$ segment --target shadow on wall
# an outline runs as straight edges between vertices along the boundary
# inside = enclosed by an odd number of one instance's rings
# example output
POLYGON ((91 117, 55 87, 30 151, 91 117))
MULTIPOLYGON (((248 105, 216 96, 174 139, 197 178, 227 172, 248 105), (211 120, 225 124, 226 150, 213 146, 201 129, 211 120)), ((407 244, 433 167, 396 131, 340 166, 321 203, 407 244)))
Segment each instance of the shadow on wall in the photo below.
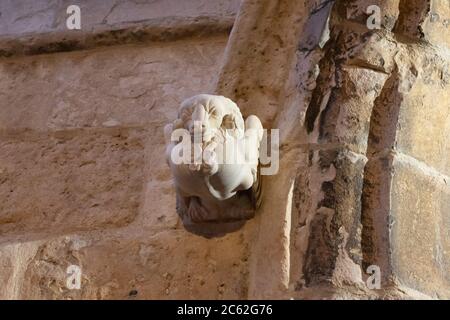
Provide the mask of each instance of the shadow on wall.
POLYGON ((184 226, 187 231, 197 235, 202 236, 206 238, 215 238, 222 237, 229 233, 235 232, 242 228, 245 224, 247 220, 241 220, 241 221, 218 223, 210 222, 197 223, 187 222, 183 222, 184 226))

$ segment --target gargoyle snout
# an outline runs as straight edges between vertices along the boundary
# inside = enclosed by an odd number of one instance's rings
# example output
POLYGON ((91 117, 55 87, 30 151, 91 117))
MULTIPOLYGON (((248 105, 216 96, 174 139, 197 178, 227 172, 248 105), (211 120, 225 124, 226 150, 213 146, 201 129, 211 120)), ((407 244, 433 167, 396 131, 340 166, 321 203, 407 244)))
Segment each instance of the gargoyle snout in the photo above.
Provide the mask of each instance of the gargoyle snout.
POLYGON ((208 128, 208 114, 205 109, 202 105, 197 105, 194 110, 192 114, 192 120, 189 127, 190 133, 193 134, 195 129, 200 130, 203 134, 208 128))

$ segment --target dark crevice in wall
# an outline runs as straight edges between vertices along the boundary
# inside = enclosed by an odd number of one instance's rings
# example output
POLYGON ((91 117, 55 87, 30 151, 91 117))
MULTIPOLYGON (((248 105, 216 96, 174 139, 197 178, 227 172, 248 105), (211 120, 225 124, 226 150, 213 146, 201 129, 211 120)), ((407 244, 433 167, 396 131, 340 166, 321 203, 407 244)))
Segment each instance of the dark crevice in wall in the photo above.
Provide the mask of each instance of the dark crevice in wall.
POLYGON ((361 244, 363 256, 363 265, 364 270, 371 265, 380 265, 384 279, 388 278, 391 272, 390 267, 390 198, 391 194, 390 189, 392 177, 392 165, 400 107, 403 99, 399 89, 401 81, 399 72, 396 68, 386 82, 380 94, 374 103, 370 124, 367 155, 368 159, 364 172, 364 179, 362 195, 362 210, 361 214, 362 234, 361 244))
MULTIPOLYGON (((305 287, 329 277, 334 265, 334 253, 335 244, 327 232, 327 220, 329 216, 325 213, 315 215, 312 222, 307 221, 310 209, 315 210, 315 204, 311 203, 312 194, 309 190, 311 175, 305 172, 300 172, 294 182, 291 214, 290 255, 290 281, 296 291, 300 291, 305 287), (315 245, 307 247, 303 240, 306 229, 311 230, 310 234, 315 240, 311 240, 315 245), (325 254, 311 252, 316 250, 320 251, 325 250, 325 254), (308 251, 304 257, 304 250, 308 251), (303 261, 306 256, 311 257, 303 261)), ((319 77, 315 79, 315 89, 312 93, 306 113, 305 125, 309 133, 314 130, 315 123, 328 98, 323 98, 323 92, 327 91, 329 84, 334 82, 334 63, 330 54, 333 48, 329 40, 329 21, 335 0, 315 1, 315 5, 311 8, 298 45, 298 59, 308 59, 308 55, 314 55, 318 58, 312 59, 319 63, 320 67, 316 65, 309 66, 312 74, 315 66, 320 68, 319 77), (327 57, 321 59, 326 52, 327 57)), ((315 151, 309 150, 309 169, 314 166, 313 160, 315 151)))
POLYGON ((317 119, 322 110, 325 109, 329 101, 329 96, 324 96, 324 92, 326 92, 331 89, 334 82, 335 67, 334 62, 331 57, 335 53, 331 50, 322 60, 319 65, 320 65, 320 73, 316 81, 316 86, 312 94, 311 100, 305 114, 305 123, 304 123, 307 133, 309 134, 313 132, 315 128, 317 119))
POLYGON ((399 4, 399 8, 400 12, 398 19, 394 28, 393 32, 410 38, 417 39, 423 39, 425 35, 422 27, 424 22, 428 16, 431 10, 431 0, 401 0, 399 4))
POLYGON ((144 23, 131 25, 113 29, 101 30, 90 32, 79 31, 75 32, 59 32, 40 34, 26 35, 18 37, 10 37, 6 36, 0 37, 0 58, 7 57, 34 55, 90 49, 97 47, 130 44, 158 42, 166 42, 190 38, 211 37, 221 35, 227 35, 230 33, 234 23, 234 19, 226 18, 200 17, 194 18, 167 18, 155 19, 144 23))

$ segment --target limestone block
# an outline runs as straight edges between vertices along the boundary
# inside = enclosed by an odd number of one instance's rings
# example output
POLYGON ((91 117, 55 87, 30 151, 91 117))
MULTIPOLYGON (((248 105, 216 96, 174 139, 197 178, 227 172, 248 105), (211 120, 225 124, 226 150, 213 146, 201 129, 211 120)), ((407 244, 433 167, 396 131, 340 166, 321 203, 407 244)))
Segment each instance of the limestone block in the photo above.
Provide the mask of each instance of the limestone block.
MULTIPOLYGON (((432 42, 432 29, 427 29, 430 9, 434 2, 426 1, 337 1, 330 19, 331 36, 325 47, 324 57, 319 65, 320 71, 305 117, 305 127, 311 141, 320 143, 318 149, 346 147, 359 159, 363 159, 366 153, 369 161, 366 167, 358 161, 344 165, 338 165, 340 156, 331 154, 324 158, 324 149, 317 161, 329 158, 336 171, 336 179, 322 178, 323 199, 312 198, 320 209, 314 216, 308 216, 301 228, 306 233, 310 232, 308 250, 305 255, 304 275, 306 284, 329 280, 339 271, 352 269, 349 264, 340 269, 343 253, 339 246, 344 238, 335 230, 350 231, 350 220, 360 224, 360 230, 349 232, 348 255, 357 263, 362 256, 363 268, 375 262, 388 273, 396 258, 392 258, 390 250, 406 240, 401 237, 393 238, 390 233, 390 222, 393 217, 393 202, 414 204, 414 198, 407 193, 393 191, 397 167, 392 165, 395 150, 403 152, 439 176, 448 175, 448 95, 448 55, 445 49, 438 48, 446 43, 448 32, 441 32, 442 41, 432 42), (379 5, 384 17, 382 30, 369 31, 365 25, 368 16, 365 10, 371 4, 379 5), (426 40, 438 46, 426 46, 426 40), (357 245, 361 231, 361 249, 357 245), (340 185, 340 181, 346 182, 346 188, 340 185)), ((446 206, 447 198, 439 196, 434 199, 437 205, 428 211, 440 214, 440 205, 446 206)), ((424 287, 410 282, 400 284, 427 292, 424 287)), ((443 281, 441 277, 435 284, 442 296, 443 281)), ((314 176, 315 166, 311 166, 305 176, 314 176)), ((427 236, 428 245, 434 246, 438 241, 427 236)), ((302 193, 303 198, 315 194, 309 190, 302 193)), ((421 183, 412 181, 407 185, 412 188, 421 183)), ((423 198, 428 191, 417 191, 423 198)), ((410 172, 408 178, 414 179, 414 173, 410 172)), ((406 262, 402 270, 407 272, 406 262)), ((305 285, 300 282, 296 286, 305 285)))
POLYGON ((423 27, 423 31, 425 36, 425 39, 435 46, 450 48, 450 5, 448 1, 442 0, 431 0, 430 12, 427 18, 423 27))
MULTIPOLYGON (((314 94, 321 97, 321 105, 317 108, 323 108, 320 119, 315 119, 315 125, 319 133, 319 139, 325 143, 346 144, 355 152, 360 153, 365 153, 367 146, 367 138, 369 133, 371 112, 375 100, 381 90, 382 85, 387 78, 386 74, 363 67, 345 66, 339 71, 339 86, 330 90, 332 92, 324 92, 319 89, 314 94)), ((309 126, 313 118, 307 117, 307 125, 309 126)))
POLYGON ((126 228, 122 230, 95 232, 33 240, 11 241, 0 245, 0 256, 2 263, 8 271, 0 273, 0 282, 9 284, 0 291, 0 297, 7 299, 17 298, 26 299, 241 299, 246 298, 248 253, 245 244, 249 240, 244 232, 239 232, 215 239, 207 239, 187 233, 183 230, 169 230, 151 233, 145 232, 140 228, 126 228), (79 290, 67 288, 67 268, 71 265, 79 266, 81 271, 81 285, 79 290))
MULTIPOLYGON (((179 222, 179 217, 176 212, 176 196, 173 179, 170 170, 167 166, 164 153, 165 147, 164 143, 158 144, 154 141, 149 139, 147 144, 144 170, 145 176, 144 195, 142 199, 142 206, 141 210, 142 214, 137 217, 137 219, 141 225, 150 226, 158 228, 176 228, 179 222)), ((155 140, 159 136, 155 133, 155 140)), ((164 136, 161 133, 161 142, 164 136)), ((160 133, 163 128, 158 128, 160 133)))
MULTIPOLYGON (((171 17, 179 17, 224 16, 234 17, 239 7, 240 0, 196 0, 180 1, 176 0, 154 1, 119 1, 83 0, 75 3, 81 8, 82 31, 92 32, 100 28, 117 28, 129 24, 138 23, 171 17)), ((8 0, 0 2, 0 12, 2 12, 2 19, 0 23, 0 35, 13 35, 17 36, 32 33, 36 34, 63 31, 68 31, 66 27, 66 20, 68 16, 66 12, 67 6, 76 4, 70 0, 56 1, 39 0, 30 2, 20 2, 12 0, 8 0)))
POLYGON ((259 1, 243 1, 230 38, 215 93, 229 98, 236 102, 244 115, 257 114, 265 127, 269 127, 276 116, 280 101, 283 96, 284 85, 289 76, 289 71, 295 58, 295 53, 303 29, 301 25, 308 19, 307 13, 314 5, 300 1, 283 1, 261 0, 259 1), (292 25, 299 26, 292 29, 292 25))
POLYGON ((391 152, 376 158, 372 158, 366 166, 364 186, 362 219, 363 225, 363 234, 362 241, 365 269, 370 265, 376 265, 380 267, 383 288, 395 285, 413 289, 435 298, 447 298, 450 292, 448 288, 450 279, 447 273, 449 265, 449 258, 448 251, 450 238, 448 222, 449 202, 450 197, 449 178, 424 163, 404 154, 396 152, 391 152))
POLYGON ((372 111, 374 103, 381 92, 390 72, 396 67, 393 57, 398 50, 397 46, 389 37, 376 33, 370 33, 356 29, 351 25, 343 23, 335 27, 342 35, 335 39, 330 39, 333 43, 328 45, 329 49, 319 67, 321 71, 316 81, 317 85, 312 92, 311 100, 305 115, 305 127, 307 132, 311 134, 311 139, 317 139, 322 143, 338 143, 348 145, 351 150, 357 153, 365 153, 366 151, 372 111))
POLYGON ((413 60, 408 69, 403 71, 405 85, 398 90, 402 92, 397 128, 396 146, 398 150, 426 163, 441 172, 450 175, 450 89, 449 61, 434 51, 419 54, 411 50, 408 54, 413 60))
POLYGON ((145 47, 141 46, 119 47, 103 50, 67 53, 50 56, 38 56, 1 60, 0 65, 1 78, 0 83, 0 128, 27 128, 40 130, 88 127, 109 127, 165 124, 176 116, 176 108, 186 96, 194 95, 199 91, 207 91, 212 89, 211 85, 218 70, 219 61, 227 39, 220 37, 204 40, 184 41, 145 47))
POLYGON ((449 84, 448 63, 442 55, 433 50, 423 51, 413 46, 404 48, 396 55, 396 69, 384 84, 380 94, 375 101, 371 121, 368 155, 374 155, 378 153, 384 153, 388 150, 395 149, 424 162, 445 174, 449 173, 448 157, 444 156, 450 151, 449 143, 447 138, 450 134, 450 113, 447 102, 449 98, 449 84))
POLYGON ((449 273, 450 267, 450 214, 450 182, 447 177, 441 175, 425 165, 406 156, 399 156, 394 159, 394 173, 392 182, 391 205, 391 236, 392 266, 394 274, 402 284, 416 289, 436 298, 446 299, 450 298, 450 277, 449 273))
POLYGON ((0 162, 2 163, 0 175, 0 192, 3 196, 0 205, 0 233, 19 233, 35 231, 57 233, 71 231, 123 226, 133 221, 138 212, 144 182, 143 176, 144 150, 147 131, 139 129, 123 129, 57 131, 52 133, 42 133, 31 131, 2 132, 0 146, 0 162))
POLYGON ((413 1, 402 0, 400 3, 400 13, 394 32, 398 33, 406 37, 424 40, 438 46, 449 47, 450 43, 449 29, 450 27, 450 7, 448 1, 442 0, 429 0, 425 1, 419 0, 411 0, 413 1))

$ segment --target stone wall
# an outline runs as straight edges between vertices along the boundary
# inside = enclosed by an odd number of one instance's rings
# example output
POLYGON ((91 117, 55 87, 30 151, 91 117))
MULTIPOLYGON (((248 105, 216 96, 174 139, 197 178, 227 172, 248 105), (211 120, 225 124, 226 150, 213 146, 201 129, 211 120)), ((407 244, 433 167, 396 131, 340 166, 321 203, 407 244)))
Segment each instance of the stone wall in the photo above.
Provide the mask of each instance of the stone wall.
POLYGON ((82 30, 65 29, 67 1, 1 1, 0 10, 0 299, 159 299, 338 298, 450 298, 450 161, 449 55, 450 33, 444 19, 450 18, 450 7, 445 0, 355 0, 349 1, 233 0, 81 1, 82 30), (280 129, 280 169, 276 175, 263 177, 264 202, 254 218, 235 231, 202 235, 186 228, 176 214, 174 185, 164 158, 163 125, 174 119, 181 100, 199 93, 222 93, 237 102, 244 115, 257 114, 267 128, 280 129), (72 264, 82 268, 81 290, 68 290, 66 268, 72 264), (382 9, 381 29, 368 30, 366 7, 375 4, 382 9), (372 290, 365 285, 369 265, 381 267, 382 289, 372 290))
POLYGON ((211 92, 216 77, 220 70, 221 60, 239 1, 193 1, 150 1, 136 9, 131 1, 117 1, 117 5, 105 6, 106 1, 85 1, 81 5, 83 27, 79 34, 89 34, 98 28, 106 38, 119 28, 129 35, 140 29, 152 35, 157 24, 169 34, 175 24, 180 31, 196 19, 222 25, 209 33, 194 29, 185 34, 174 34, 166 39, 144 39, 118 40, 106 47, 97 42, 91 50, 73 50, 51 53, 17 51, 15 45, 27 37, 33 37, 37 43, 51 43, 54 32, 60 39, 72 37, 71 31, 65 30, 66 1, 1 2, 3 41, 1 45, 11 56, 0 59, 0 192, 2 199, 0 206, 0 297, 5 299, 42 298, 124 299, 129 298, 245 298, 247 293, 247 267, 249 232, 242 231, 220 238, 210 239, 188 233, 180 223, 175 210, 175 194, 164 156, 163 126, 174 119, 181 101, 200 92, 211 92), (68 265, 79 265, 82 270, 82 290, 68 290, 66 286, 68 265))
POLYGON ((253 244, 252 257, 258 262, 252 265, 250 280, 250 296, 261 298, 279 297, 315 298, 449 298, 450 286, 448 271, 449 224, 448 189, 449 84, 448 21, 450 7, 446 1, 319 1, 295 2, 269 0, 244 2, 232 33, 217 90, 236 100, 245 112, 258 114, 264 119, 266 126, 280 129, 281 169, 277 176, 264 178, 265 196, 260 211, 258 241, 253 244), (373 291, 367 284, 369 266, 378 267, 381 273, 381 288, 373 291), (367 7, 377 4, 381 14, 380 28, 369 29, 367 7))

